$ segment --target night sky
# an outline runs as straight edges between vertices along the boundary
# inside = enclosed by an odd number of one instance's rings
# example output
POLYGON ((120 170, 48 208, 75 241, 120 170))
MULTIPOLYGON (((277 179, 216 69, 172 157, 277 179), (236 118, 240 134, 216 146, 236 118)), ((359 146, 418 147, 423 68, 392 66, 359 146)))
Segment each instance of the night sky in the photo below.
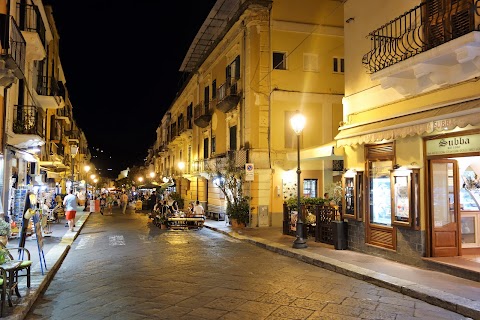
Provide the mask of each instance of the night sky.
POLYGON ((217 0, 188 1, 156 1, 152 0, 118 1, 107 0, 78 2, 62 0, 44 0, 44 4, 51 4, 56 24, 60 37, 60 57, 65 75, 67 88, 73 108, 73 116, 79 127, 85 132, 91 153, 100 156, 91 160, 105 177, 116 178, 120 171, 134 165, 143 165, 148 149, 154 144, 156 137, 156 130, 165 112, 173 101, 186 75, 179 71, 182 62, 194 37, 217 0))

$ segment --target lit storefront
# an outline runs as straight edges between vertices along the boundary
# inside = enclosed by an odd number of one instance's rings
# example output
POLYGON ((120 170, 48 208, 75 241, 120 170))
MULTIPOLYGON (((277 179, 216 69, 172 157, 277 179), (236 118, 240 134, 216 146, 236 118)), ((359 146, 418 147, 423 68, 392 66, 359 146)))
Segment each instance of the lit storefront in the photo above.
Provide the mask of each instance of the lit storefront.
POLYGON ((343 216, 349 224, 349 249, 386 256, 393 259, 414 262, 412 258, 450 256, 480 253, 480 131, 478 127, 480 123, 479 100, 472 100, 417 113, 342 130, 337 137, 337 145, 345 148, 348 169, 343 178, 344 199, 343 206, 343 216))

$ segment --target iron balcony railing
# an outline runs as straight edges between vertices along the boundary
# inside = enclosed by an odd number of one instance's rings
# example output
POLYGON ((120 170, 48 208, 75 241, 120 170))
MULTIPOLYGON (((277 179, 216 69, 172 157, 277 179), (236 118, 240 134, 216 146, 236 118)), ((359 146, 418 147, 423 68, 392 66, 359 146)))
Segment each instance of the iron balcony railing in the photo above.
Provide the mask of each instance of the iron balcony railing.
POLYGON ((15 74, 19 78, 23 78, 25 72, 26 50, 26 42, 21 32, 12 16, 0 14, 0 37, 1 49, 0 54, 2 60, 6 61, 6 67, 15 70, 20 72, 15 74))
POLYGON ((18 2, 17 5, 17 15, 18 19, 17 21, 18 25, 21 30, 30 32, 37 33, 42 43, 44 48, 46 49, 46 29, 39 10, 37 6, 24 3, 25 2, 18 2))
POLYGON ((13 133, 18 134, 28 134, 37 135, 43 138, 44 136, 44 129, 43 131, 44 115, 40 109, 35 106, 27 105, 14 105, 13 133))
POLYGON ((39 95, 46 96, 50 96, 52 97, 57 96, 59 90, 57 81, 56 81, 54 77, 45 76, 39 75, 38 79, 37 91, 39 95))
POLYGON ((202 116, 207 115, 211 115, 211 111, 210 106, 208 100, 206 103, 203 101, 202 101, 194 107, 194 119, 196 119, 202 116))
POLYGON ((367 38, 371 39, 371 50, 363 56, 362 63, 371 74, 426 51, 474 31, 480 31, 480 24, 475 25, 475 21, 479 22, 480 8, 480 0, 453 0, 444 2, 436 1, 428 1, 424 2, 384 25, 368 34, 367 38))

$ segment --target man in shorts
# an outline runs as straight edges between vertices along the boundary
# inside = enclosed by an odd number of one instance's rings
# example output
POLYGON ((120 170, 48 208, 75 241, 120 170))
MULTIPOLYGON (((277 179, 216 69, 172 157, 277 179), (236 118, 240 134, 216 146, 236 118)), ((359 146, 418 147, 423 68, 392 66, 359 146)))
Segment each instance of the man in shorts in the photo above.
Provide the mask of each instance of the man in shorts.
POLYGON ((76 196, 73 193, 73 189, 69 189, 68 195, 63 199, 63 203, 65 210, 65 216, 68 222, 69 231, 74 232, 74 222, 77 209, 77 204, 78 200, 76 196))

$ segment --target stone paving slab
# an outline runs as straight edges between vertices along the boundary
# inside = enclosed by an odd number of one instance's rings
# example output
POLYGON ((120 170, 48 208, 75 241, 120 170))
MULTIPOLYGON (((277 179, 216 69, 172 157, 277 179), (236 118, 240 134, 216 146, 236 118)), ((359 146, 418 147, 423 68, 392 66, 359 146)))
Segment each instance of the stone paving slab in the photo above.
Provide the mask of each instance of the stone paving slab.
MULTIPOLYGON (((267 231, 263 233, 263 237, 258 235, 252 236, 248 236, 249 230, 247 229, 239 231, 233 230, 230 227, 218 222, 207 220, 204 226, 210 229, 274 252, 290 257, 345 275, 374 284, 387 289, 405 294, 406 295, 463 315, 475 319, 480 319, 480 300, 475 300, 449 292, 447 287, 443 290, 430 287, 430 286, 366 268, 321 254, 321 250, 315 247, 306 249, 292 249, 293 237, 291 243, 287 244, 279 240, 279 236, 267 231)), ((418 268, 405 265, 390 261, 385 262, 386 268, 390 264, 398 264, 414 272, 419 269, 418 268)), ((348 252, 350 255, 369 256, 364 254, 350 251, 343 251, 348 252)), ((470 281, 463 279, 457 279, 463 283, 470 281)), ((471 281, 472 286, 478 286, 478 283, 471 281)), ((251 233, 261 233, 256 230, 251 233)), ((429 272, 427 269, 422 272, 429 272)), ((342 251, 335 251, 341 253, 342 251)))
MULTIPOLYGON (((315 247, 306 249, 293 249, 290 244, 275 240, 279 235, 267 237, 249 236, 247 232, 240 232, 234 231, 228 226, 221 222, 207 220, 204 226, 210 229, 227 235, 233 238, 250 243, 259 247, 320 267, 383 287, 446 309, 474 319, 480 319, 480 301, 461 296, 450 292, 411 281, 342 261, 320 253, 324 248, 319 249, 315 247)), ((22 298, 15 299, 13 307, 5 307, 4 319, 12 320, 24 319, 31 307, 42 291, 46 289, 68 253, 72 244, 89 216, 87 211, 76 222, 76 232, 65 232, 61 242, 50 249, 45 257, 48 270, 44 270, 43 276, 38 262, 32 268, 32 284, 30 289, 26 289, 26 279, 22 278, 19 285, 22 298)), ((414 273, 416 267, 411 267, 414 273)), ((348 253, 356 255, 359 253, 348 253)), ((389 261, 386 263, 394 263, 389 261)))

